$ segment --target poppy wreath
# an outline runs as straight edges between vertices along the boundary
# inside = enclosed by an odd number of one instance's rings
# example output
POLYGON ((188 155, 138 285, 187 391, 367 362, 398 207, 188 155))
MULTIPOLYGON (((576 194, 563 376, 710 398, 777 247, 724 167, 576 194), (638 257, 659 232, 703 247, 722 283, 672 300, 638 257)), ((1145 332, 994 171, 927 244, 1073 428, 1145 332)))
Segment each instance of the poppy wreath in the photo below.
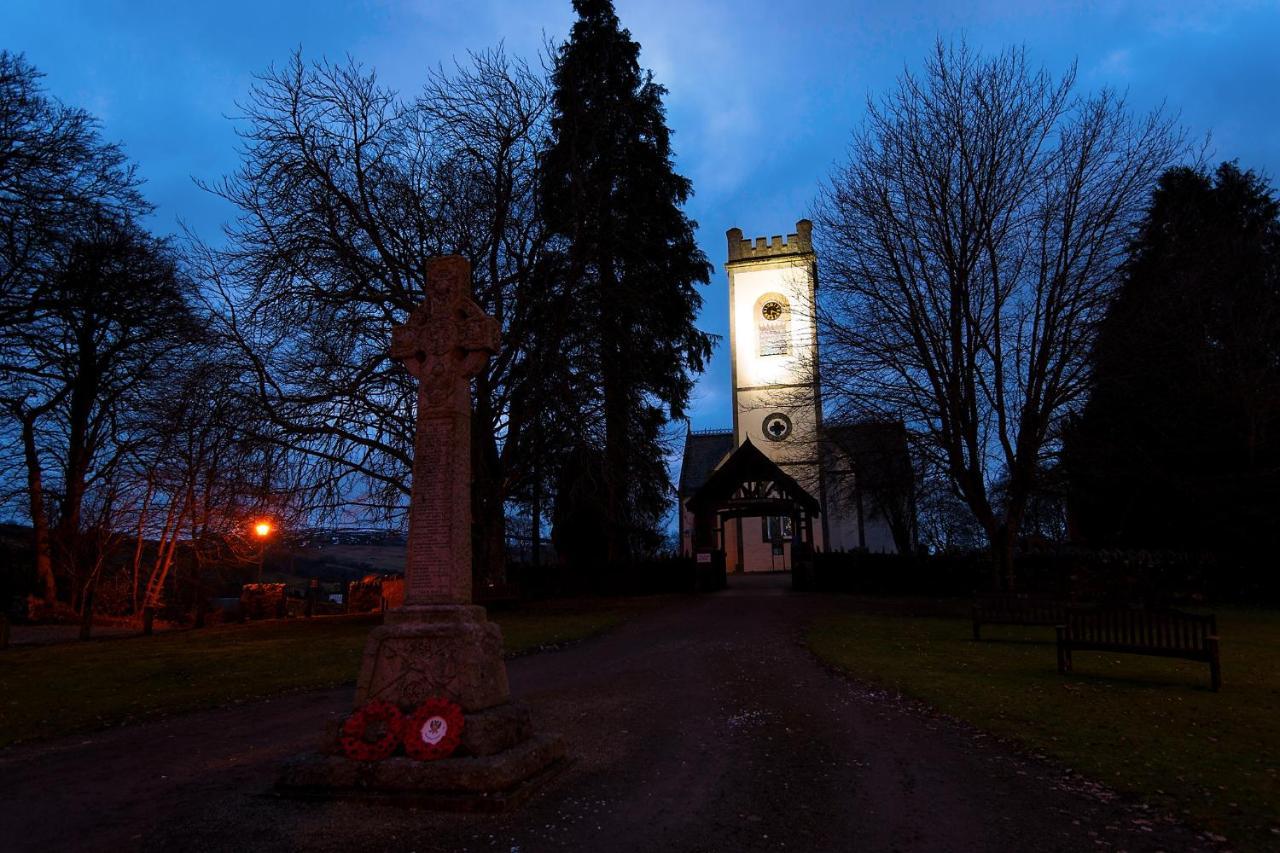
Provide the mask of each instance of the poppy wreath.
POLYGON ((404 723, 404 718, 398 707, 388 701, 376 700, 359 707, 342 725, 340 741, 343 752, 348 758, 358 761, 378 761, 389 757, 397 746, 404 723))
POLYGON ((404 748, 407 755, 418 760, 436 760, 449 757, 458 747, 464 724, 462 709, 454 702, 441 698, 433 698, 425 701, 405 720, 401 730, 404 748))

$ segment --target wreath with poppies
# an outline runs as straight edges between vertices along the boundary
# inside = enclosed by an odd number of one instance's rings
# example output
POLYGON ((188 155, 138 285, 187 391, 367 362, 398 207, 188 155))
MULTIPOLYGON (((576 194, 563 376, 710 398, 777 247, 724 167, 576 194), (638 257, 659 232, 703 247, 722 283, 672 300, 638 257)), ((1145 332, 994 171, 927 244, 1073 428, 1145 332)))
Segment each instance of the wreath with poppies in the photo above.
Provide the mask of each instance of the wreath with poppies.
POLYGON ((376 700, 359 707, 342 725, 340 741, 343 752, 348 758, 358 761, 378 761, 390 757, 400 740, 405 721, 400 709, 388 701, 376 700))
POLYGON ((404 722, 400 731, 405 753, 414 759, 430 761, 449 757, 458 747, 464 724, 462 709, 454 702, 441 698, 425 700, 404 722))

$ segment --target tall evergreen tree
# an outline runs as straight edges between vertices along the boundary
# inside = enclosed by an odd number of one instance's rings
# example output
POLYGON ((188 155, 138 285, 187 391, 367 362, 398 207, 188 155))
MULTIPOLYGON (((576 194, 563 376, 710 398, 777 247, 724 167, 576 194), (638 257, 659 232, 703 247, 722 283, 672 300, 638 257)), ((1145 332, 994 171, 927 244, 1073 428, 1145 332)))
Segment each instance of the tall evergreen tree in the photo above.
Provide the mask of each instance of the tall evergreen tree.
POLYGON ((586 425, 581 434, 603 443, 607 556, 611 561, 626 560, 639 536, 656 521, 666 498, 660 439, 666 417, 681 418, 692 387, 692 374, 702 370, 714 339, 694 324, 702 299, 695 285, 708 283, 711 267, 694 241, 694 226, 681 209, 691 193, 691 183, 674 169, 662 98, 666 90, 638 65, 639 46, 621 26, 609 0, 573 0, 578 19, 555 62, 552 128, 553 140, 541 163, 541 198, 547 227, 563 244, 575 330, 581 336, 579 372, 587 380, 582 391, 600 397, 599 424, 586 425))
POLYGON ((1163 175, 1145 223, 1133 247, 1124 285, 1111 307, 1094 350, 1094 387, 1082 417, 1068 435, 1067 458, 1079 531, 1094 544, 1258 555, 1279 545, 1274 522, 1280 510, 1280 206, 1262 179, 1228 162, 1212 175, 1182 167, 1163 175))

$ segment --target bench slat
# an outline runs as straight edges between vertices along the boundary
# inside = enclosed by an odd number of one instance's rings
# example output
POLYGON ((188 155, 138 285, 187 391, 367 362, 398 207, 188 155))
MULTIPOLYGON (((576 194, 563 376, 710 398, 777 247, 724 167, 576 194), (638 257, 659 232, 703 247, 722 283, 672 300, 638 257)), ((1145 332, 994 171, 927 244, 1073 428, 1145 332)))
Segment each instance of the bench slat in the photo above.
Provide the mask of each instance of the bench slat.
POLYGON ((1214 691, 1220 686, 1220 671, 1216 619, 1214 615, 1203 616, 1176 611, 1156 612, 1132 609, 1067 607, 1058 630, 1058 655, 1060 672, 1071 671, 1071 652, 1077 650, 1119 652, 1185 659, 1209 663, 1214 691))

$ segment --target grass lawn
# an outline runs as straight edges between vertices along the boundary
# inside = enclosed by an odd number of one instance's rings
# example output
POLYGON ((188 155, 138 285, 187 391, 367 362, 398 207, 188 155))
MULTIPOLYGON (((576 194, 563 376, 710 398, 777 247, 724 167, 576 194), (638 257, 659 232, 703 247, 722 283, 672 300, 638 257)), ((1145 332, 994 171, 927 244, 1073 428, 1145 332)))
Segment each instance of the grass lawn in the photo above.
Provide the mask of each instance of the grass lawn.
POLYGON ((1217 610, 1224 682, 1221 693, 1210 692, 1208 665, 1143 656, 1074 652, 1074 674, 1064 677, 1057 675, 1053 628, 983 626, 984 642, 973 642, 968 619, 922 618, 861 612, 856 599, 848 599, 849 611, 819 619, 809 630, 809 646, 823 659, 862 679, 885 684, 988 731, 1015 740, 1090 777, 1185 817, 1191 824, 1228 837, 1239 849, 1280 850, 1280 613, 1241 609, 1217 610))
MULTIPOLYGON (((0 748, 16 742, 96 729, 168 714, 259 698, 281 693, 354 683, 366 637, 380 615, 268 621, 243 625, 228 625, 142 637, 31 647, 13 647, 0 654, 0 748)), ((578 599, 532 603, 489 613, 502 630, 508 657, 580 639, 615 626, 638 612, 658 606, 667 598, 578 599)))

